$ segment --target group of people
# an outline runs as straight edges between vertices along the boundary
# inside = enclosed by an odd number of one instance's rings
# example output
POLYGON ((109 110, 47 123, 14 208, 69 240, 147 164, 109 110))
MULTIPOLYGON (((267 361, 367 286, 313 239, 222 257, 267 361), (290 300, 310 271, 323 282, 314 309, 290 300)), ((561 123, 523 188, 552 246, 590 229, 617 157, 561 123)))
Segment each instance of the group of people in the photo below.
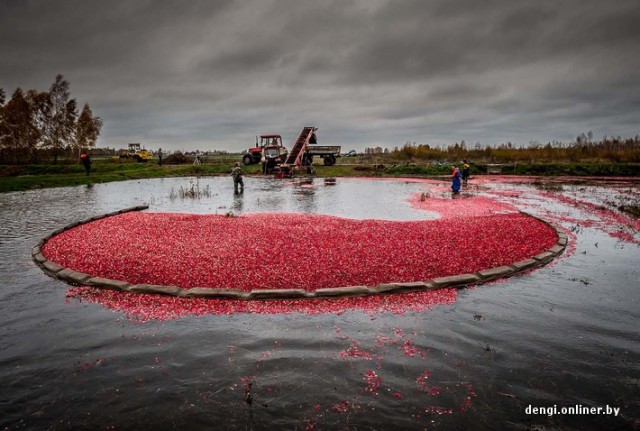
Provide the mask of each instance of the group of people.
POLYGON ((454 165, 452 165, 452 172, 451 176, 452 180, 452 190, 454 194, 460 194, 461 184, 467 185, 468 180, 470 175, 470 165, 465 161, 463 161, 463 166, 461 171, 454 165))

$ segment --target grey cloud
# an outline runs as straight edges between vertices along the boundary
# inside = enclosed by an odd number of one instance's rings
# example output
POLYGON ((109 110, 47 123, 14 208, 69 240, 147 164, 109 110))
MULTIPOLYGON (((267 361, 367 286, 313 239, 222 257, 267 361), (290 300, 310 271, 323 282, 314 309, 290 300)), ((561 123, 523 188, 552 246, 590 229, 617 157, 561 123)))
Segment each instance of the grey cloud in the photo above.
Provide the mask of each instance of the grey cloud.
POLYGON ((393 147, 410 140, 427 143, 460 141, 489 142, 567 139, 591 128, 596 136, 607 133, 632 135, 638 133, 640 60, 635 52, 640 38, 640 5, 636 0, 604 1, 448 1, 444 0, 262 1, 64 1, 29 0, 0 2, 0 86, 10 94, 15 87, 46 89, 59 72, 71 82, 72 94, 106 120, 100 145, 122 145, 128 141, 146 139, 165 148, 205 146, 239 150, 259 132, 280 132, 291 141, 305 123, 318 125, 322 141, 360 148, 374 144, 393 147))

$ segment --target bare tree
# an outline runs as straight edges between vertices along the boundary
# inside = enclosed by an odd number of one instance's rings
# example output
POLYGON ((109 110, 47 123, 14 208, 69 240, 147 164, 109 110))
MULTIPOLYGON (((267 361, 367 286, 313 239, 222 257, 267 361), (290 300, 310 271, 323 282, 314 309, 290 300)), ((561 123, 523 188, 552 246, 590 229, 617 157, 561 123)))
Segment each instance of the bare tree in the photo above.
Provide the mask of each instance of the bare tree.
POLYGON ((30 106, 30 111, 31 119, 30 124, 36 129, 28 143, 28 150, 31 155, 31 163, 38 163, 38 155, 39 151, 45 144, 44 139, 48 130, 51 106, 48 92, 39 92, 36 90, 29 90, 26 95, 26 99, 30 106))
POLYGON ((49 91, 50 107, 48 126, 45 135, 45 141, 47 145, 52 148, 54 157, 54 164, 57 164, 57 160, 61 149, 66 145, 72 144, 77 114, 77 105, 75 99, 70 99, 69 81, 68 83, 61 74, 58 74, 49 91))

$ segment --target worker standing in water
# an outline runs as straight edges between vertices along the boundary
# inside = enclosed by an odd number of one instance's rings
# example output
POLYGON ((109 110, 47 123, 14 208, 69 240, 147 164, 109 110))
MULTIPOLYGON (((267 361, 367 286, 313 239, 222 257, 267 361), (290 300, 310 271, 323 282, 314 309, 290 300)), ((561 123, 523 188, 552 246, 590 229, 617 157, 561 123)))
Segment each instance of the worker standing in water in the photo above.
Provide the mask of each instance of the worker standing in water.
POLYGON ((461 174, 460 172, 456 166, 452 165, 452 172, 451 176, 452 180, 452 188, 453 194, 459 194, 461 186, 461 174))
POLYGON ((244 190, 244 185, 242 175, 242 170, 240 166, 239 162, 236 162, 231 174, 233 176, 234 184, 234 193, 237 194, 242 194, 244 190))
POLYGON ((470 176, 470 166, 465 159, 463 162, 463 166, 461 174, 462 174, 462 177, 463 183, 466 187, 469 178, 470 176))

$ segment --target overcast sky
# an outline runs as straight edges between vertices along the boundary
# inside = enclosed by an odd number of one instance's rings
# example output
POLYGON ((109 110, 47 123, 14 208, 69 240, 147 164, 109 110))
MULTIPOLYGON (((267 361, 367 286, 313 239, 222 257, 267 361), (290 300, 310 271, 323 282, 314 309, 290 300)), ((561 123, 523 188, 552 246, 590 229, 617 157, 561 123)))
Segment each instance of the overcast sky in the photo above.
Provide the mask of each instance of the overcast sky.
POLYGON ((343 146, 343 150, 401 146, 408 141, 426 144, 480 143, 569 141, 591 129, 596 139, 605 135, 635 136, 640 130, 640 0, 463 1, 445 0, 363 0, 117 1, 0 0, 0 86, 10 96, 16 88, 47 90, 59 73, 69 81, 80 108, 86 101, 105 122, 98 146, 123 147, 129 142, 141 142, 151 149, 215 149, 238 151, 248 147, 260 133, 281 133, 289 147, 304 125, 317 125, 320 144, 343 146))

